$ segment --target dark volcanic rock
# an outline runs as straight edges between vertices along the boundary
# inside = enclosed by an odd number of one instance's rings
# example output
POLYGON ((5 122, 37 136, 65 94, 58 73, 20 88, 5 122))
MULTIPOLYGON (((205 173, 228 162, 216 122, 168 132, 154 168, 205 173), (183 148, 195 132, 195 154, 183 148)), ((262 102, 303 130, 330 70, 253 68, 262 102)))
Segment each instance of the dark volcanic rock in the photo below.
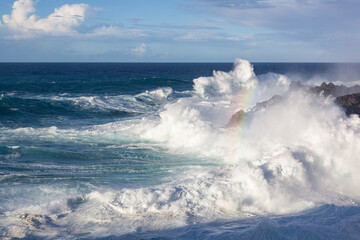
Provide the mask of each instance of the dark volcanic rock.
POLYGON ((347 87, 343 85, 336 85, 332 83, 331 82, 327 84, 328 83, 323 82, 320 86, 316 86, 311 88, 312 91, 316 93, 324 96, 328 96, 333 95, 331 96, 337 97, 360 92, 360 85, 355 85, 351 87, 347 87))
POLYGON ((240 125, 243 120, 251 118, 252 113, 266 109, 278 103, 280 103, 283 98, 283 96, 278 95, 274 95, 272 98, 266 101, 259 102, 248 112, 243 111, 242 109, 234 114, 230 119, 227 125, 227 127, 236 127, 240 125))
POLYGON ((344 108, 345 111, 348 116, 351 114, 356 114, 360 116, 360 93, 355 93, 357 94, 351 94, 343 96, 337 97, 335 102, 340 106, 344 108))
POLYGON ((290 86, 289 87, 289 91, 298 90, 303 90, 307 92, 311 92, 326 97, 331 95, 332 96, 337 97, 360 92, 360 85, 355 85, 351 87, 347 87, 343 85, 336 85, 333 83, 327 83, 323 82, 320 86, 316 86, 312 87, 313 86, 304 85, 303 86, 301 82, 291 82, 290 86))
POLYGON ((227 125, 227 127, 236 127, 240 125, 241 121, 243 121, 247 115, 247 113, 245 111, 241 110, 237 112, 233 115, 232 116, 229 121, 227 125))
POLYGON ((269 107, 279 103, 283 100, 284 97, 279 95, 274 95, 272 98, 266 101, 259 102, 250 110, 253 112, 259 111, 265 109, 267 109, 269 107))
POLYGON ((292 82, 289 87, 289 91, 283 96, 275 95, 270 99, 266 101, 259 102, 248 112, 241 110, 235 113, 228 122, 227 127, 234 127, 239 126, 242 121, 246 118, 249 118, 252 114, 252 113, 266 109, 276 104, 280 103, 289 92, 301 90, 325 97, 332 96, 336 98, 335 102, 340 106, 344 108, 346 115, 356 114, 360 116, 360 85, 355 85, 351 87, 347 87, 343 85, 338 86, 332 83, 328 83, 323 82, 320 86, 310 87, 312 86, 303 85, 299 82, 292 82))

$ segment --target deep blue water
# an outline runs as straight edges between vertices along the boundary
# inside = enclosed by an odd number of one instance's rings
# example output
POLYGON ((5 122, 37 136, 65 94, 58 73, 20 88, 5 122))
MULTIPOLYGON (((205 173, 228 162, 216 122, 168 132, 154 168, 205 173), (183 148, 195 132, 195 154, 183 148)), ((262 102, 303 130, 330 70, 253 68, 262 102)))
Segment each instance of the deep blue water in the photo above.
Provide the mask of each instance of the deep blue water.
MULTIPOLYGON (((245 200, 231 210, 223 210, 223 205, 232 203, 243 196, 238 188, 219 195, 218 184, 237 186, 232 176, 240 164, 223 162, 221 146, 212 143, 211 148, 220 148, 219 153, 204 154, 192 139, 202 139, 202 130, 219 134, 217 127, 209 131, 209 112, 224 103, 207 97, 200 100, 193 91, 193 79, 213 75, 213 70, 229 72, 233 69, 233 63, 0 63, 0 237, 33 238, 92 239, 96 238, 115 239, 345 239, 360 239, 360 208, 358 204, 358 194, 333 195, 329 193, 324 197, 313 196, 308 199, 309 207, 300 207, 296 210, 283 211, 247 208, 253 200, 245 200), (190 112, 191 107, 200 111, 200 115, 190 112), (176 104, 187 109, 179 111, 176 104), (183 143, 184 138, 188 138, 188 144, 183 143), (202 115, 206 105, 206 114, 202 115)), ((360 64, 306 63, 253 63, 254 71, 257 77, 270 72, 285 75, 291 80, 316 83, 322 80, 347 83, 360 80, 360 64)), ((314 179, 327 171, 316 166, 312 171, 314 179)), ((359 130, 353 127, 352 142, 360 138, 359 130)), ((284 209, 291 208, 293 199, 285 203, 284 209)), ((349 149, 346 156, 352 155, 349 149)), ((271 181, 269 187, 275 187, 271 181)))

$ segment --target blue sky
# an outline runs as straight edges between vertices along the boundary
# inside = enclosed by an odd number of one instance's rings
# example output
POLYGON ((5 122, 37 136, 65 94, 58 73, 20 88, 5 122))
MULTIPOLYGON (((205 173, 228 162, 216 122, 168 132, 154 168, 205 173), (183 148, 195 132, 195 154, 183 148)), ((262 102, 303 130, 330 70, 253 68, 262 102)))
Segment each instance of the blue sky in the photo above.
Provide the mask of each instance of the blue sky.
POLYGON ((36 61, 77 62, 231 62, 238 57, 257 62, 360 62, 360 0, 354 0, 181 0, 30 0, 0 0, 0 61, 5 62, 13 61, 28 62, 36 61))

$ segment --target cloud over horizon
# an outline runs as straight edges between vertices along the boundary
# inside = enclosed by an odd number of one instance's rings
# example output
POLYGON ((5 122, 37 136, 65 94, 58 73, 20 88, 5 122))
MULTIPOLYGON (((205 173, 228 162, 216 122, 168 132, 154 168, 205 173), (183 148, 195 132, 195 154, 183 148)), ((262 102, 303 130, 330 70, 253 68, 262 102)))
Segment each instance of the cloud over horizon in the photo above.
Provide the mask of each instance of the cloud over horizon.
POLYGON ((210 12, 215 15, 225 17, 226 21, 233 24, 241 24, 254 27, 269 27, 273 29, 286 30, 308 30, 310 29, 320 31, 337 30, 341 27, 347 28, 359 26, 360 16, 359 12, 360 4, 359 0, 268 0, 251 0, 247 1, 231 0, 193 0, 194 4, 204 11, 210 12))
POLYGON ((356 0, 185 0, 129 1, 109 0, 105 1, 81 0, 1 0, 0 5, 0 49, 3 54, 1 61, 32 59, 39 61, 54 60, 58 55, 59 61, 133 61, 141 60, 156 61, 232 61, 238 56, 254 61, 360 61, 360 33, 358 29, 360 22, 360 1, 356 0), (58 54, 50 57, 50 52, 58 54))
POLYGON ((10 34, 9 38, 21 39, 32 38, 41 35, 48 35, 57 36, 78 34, 75 28, 81 25, 90 14, 98 9, 90 7, 89 5, 83 3, 79 4, 66 4, 54 10, 54 12, 45 18, 40 18, 33 13, 36 11, 35 6, 35 2, 32 0, 19 0, 14 2, 12 11, 10 15, 3 15, 2 18, 3 21, 2 28, 6 27, 10 34))
POLYGON ((144 43, 142 43, 139 47, 133 48, 131 50, 135 55, 139 57, 143 57, 147 52, 148 48, 147 50, 148 46, 144 43))
POLYGON ((77 28, 84 24, 87 19, 95 15, 101 10, 100 8, 92 7, 85 3, 73 4, 66 4, 54 9, 54 12, 45 18, 41 18, 34 14, 36 11, 36 1, 32 0, 16 0, 13 5, 11 14, 6 14, 2 16, 2 23, 0 20, 0 29, 5 30, 3 34, 4 38, 11 39, 29 39, 47 36, 62 36, 82 38, 107 37, 124 38, 141 37, 146 35, 141 30, 130 28, 125 28, 117 26, 106 26, 104 25, 90 30, 84 33, 80 33, 77 28))

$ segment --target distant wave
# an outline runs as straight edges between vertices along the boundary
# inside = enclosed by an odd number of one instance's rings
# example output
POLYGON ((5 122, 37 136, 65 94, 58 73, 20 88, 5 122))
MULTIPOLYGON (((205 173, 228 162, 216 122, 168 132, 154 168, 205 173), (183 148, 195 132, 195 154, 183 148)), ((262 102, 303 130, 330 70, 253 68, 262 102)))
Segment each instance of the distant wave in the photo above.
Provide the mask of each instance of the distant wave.
POLYGON ((61 96, 34 95, 36 96, 21 96, 15 93, 11 94, 3 94, 0 99, 0 118, 2 126, 15 128, 19 126, 40 126, 45 127, 60 124, 53 121, 57 118, 66 118, 84 120, 94 118, 111 118, 109 119, 130 117, 150 112, 155 110, 168 99, 172 92, 172 88, 160 88, 132 96, 130 95, 106 96, 72 96, 68 94, 64 94, 61 96))

